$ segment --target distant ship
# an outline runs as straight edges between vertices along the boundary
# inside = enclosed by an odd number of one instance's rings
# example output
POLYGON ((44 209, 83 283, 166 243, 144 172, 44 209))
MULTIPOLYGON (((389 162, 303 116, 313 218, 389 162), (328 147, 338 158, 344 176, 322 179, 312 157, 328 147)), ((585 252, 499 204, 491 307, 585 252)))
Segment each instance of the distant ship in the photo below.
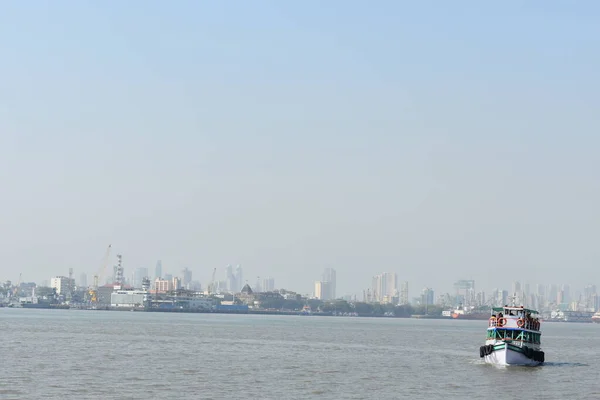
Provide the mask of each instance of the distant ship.
POLYGON ((43 309, 69 309, 71 305, 65 304, 55 304, 47 302, 23 302, 18 306, 21 308, 43 309))
POLYGON ((490 315, 489 311, 467 310, 460 308, 451 311, 451 316, 453 319, 472 320, 487 320, 490 315))
POLYGON ((600 323, 594 317, 595 313, 587 311, 552 311, 549 316, 550 318, 547 319, 548 322, 569 322, 590 323, 595 321, 600 323))
POLYGON ((311 308, 308 304, 304 306, 300 313, 300 315, 312 315, 312 310, 311 308))
POLYGON ((600 323, 600 312, 596 312, 592 317, 591 316, 592 322, 599 323, 600 323))

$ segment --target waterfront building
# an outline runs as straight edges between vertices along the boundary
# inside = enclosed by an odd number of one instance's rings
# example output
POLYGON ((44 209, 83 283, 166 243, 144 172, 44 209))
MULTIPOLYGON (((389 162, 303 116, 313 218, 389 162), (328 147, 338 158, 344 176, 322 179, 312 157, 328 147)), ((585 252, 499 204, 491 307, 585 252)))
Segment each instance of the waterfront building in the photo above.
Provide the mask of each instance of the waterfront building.
POLYGON ((56 289, 56 293, 60 295, 65 295, 70 292, 74 284, 73 280, 63 276, 59 276, 51 278, 50 287, 56 289))
POLYGON ((148 292, 144 291, 136 290, 118 290, 111 293, 111 299, 110 303, 112 307, 143 307, 145 303, 148 299, 148 292))
POLYGON ((157 278, 154 283, 154 290, 159 293, 165 293, 170 291, 173 290, 173 281, 171 280, 157 278))

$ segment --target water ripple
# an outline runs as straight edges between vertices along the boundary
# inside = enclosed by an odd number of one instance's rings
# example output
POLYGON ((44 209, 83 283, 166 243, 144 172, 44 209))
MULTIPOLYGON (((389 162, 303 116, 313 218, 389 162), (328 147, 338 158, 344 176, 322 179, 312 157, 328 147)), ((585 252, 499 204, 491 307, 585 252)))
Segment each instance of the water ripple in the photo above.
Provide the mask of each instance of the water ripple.
POLYGON ((486 321, 454 321, 268 316, 87 312, 68 310, 0 310, 0 323, 5 327, 0 344, 3 366, 0 370, 0 399, 143 399, 168 398, 179 392, 190 398, 215 399, 382 399, 489 399, 489 388, 503 381, 502 396, 519 399, 524 389, 535 391, 537 397, 550 400, 598 397, 597 380, 598 361, 593 353, 580 345, 587 339, 597 339, 600 326, 572 324, 546 325, 544 348, 548 362, 539 368, 498 368, 484 364, 477 355, 486 321))

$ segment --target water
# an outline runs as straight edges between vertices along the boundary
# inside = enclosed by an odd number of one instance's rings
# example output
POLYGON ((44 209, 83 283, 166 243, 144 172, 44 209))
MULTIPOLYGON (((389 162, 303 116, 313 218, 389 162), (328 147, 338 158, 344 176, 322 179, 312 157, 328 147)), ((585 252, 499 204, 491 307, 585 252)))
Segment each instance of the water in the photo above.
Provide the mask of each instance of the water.
POLYGON ((442 399, 536 398, 568 400, 600 398, 599 367, 600 324, 543 324, 543 343, 547 364, 541 367, 498 367, 482 364, 478 350, 485 337, 486 321, 465 321, 289 316, 264 316, 49 310, 0 309, 0 399, 161 399, 166 398, 219 399, 442 399))

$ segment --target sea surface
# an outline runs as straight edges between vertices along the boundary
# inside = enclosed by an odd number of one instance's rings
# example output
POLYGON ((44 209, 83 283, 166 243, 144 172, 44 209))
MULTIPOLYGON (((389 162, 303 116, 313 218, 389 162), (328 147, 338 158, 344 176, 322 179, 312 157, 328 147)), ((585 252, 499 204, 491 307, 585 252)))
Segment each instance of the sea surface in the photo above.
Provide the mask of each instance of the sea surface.
POLYGON ((124 312, 68 310, 33 310, 0 308, 0 399, 269 399, 538 399, 551 400, 600 399, 600 324, 543 323, 543 346, 547 363, 540 367, 499 367, 482 364, 478 347, 483 344, 487 321, 471 321, 299 316, 266 316, 124 312))

